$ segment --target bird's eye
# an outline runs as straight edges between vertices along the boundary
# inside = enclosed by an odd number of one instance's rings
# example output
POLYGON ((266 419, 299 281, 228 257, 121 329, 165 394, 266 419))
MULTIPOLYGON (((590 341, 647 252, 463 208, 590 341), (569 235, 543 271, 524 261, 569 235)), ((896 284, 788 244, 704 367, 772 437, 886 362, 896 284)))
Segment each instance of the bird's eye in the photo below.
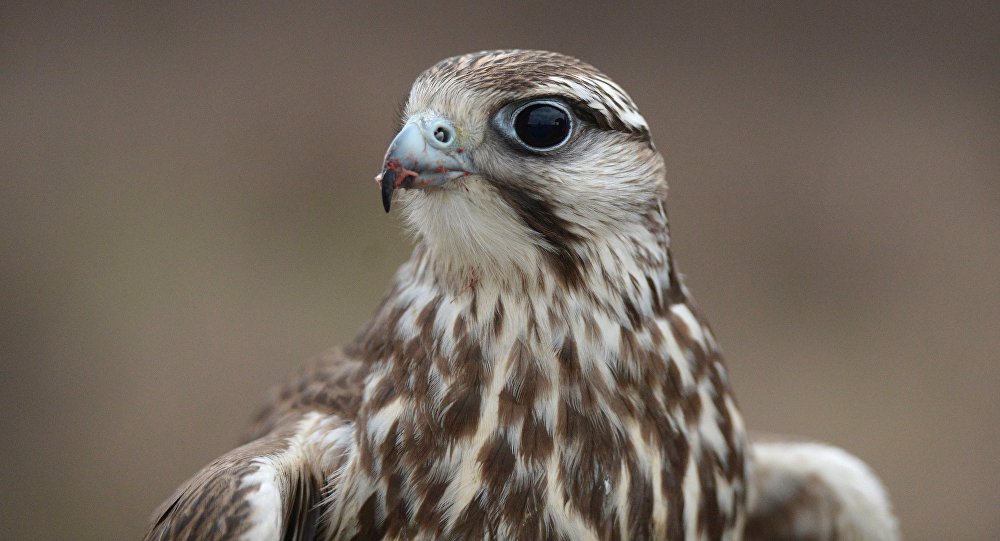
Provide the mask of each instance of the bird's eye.
POLYGON ((561 145, 567 141, 571 132, 572 122, 568 111, 556 104, 549 102, 533 102, 523 106, 514 113, 513 120, 514 133, 519 141, 532 150, 551 150, 561 145))

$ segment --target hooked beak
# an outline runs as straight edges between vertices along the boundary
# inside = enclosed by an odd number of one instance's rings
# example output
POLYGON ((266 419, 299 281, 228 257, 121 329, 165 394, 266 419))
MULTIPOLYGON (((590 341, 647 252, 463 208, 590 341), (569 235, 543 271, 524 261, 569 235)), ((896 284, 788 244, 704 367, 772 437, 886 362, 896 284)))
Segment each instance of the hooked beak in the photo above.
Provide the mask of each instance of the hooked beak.
POLYGON ((439 116, 412 117, 392 141, 385 155, 382 172, 374 178, 380 185, 384 210, 389 213, 393 191, 399 188, 422 188, 443 186, 453 180, 473 173, 470 161, 464 149, 458 146, 456 130, 451 122, 439 116))

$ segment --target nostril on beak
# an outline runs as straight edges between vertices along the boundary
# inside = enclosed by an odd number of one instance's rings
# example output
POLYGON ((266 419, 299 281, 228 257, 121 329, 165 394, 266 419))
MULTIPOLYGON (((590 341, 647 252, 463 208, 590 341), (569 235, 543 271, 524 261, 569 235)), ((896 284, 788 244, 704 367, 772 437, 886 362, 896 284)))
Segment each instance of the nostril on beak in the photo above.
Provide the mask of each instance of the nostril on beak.
POLYGON ((440 142, 445 144, 449 143, 452 138, 452 135, 449 130, 442 126, 438 126, 435 130, 433 135, 436 140, 440 142))
POLYGON ((454 127, 447 120, 441 119, 437 119, 425 126, 426 132, 429 136, 431 144, 439 148, 444 149, 451 147, 454 144, 456 135, 454 127))

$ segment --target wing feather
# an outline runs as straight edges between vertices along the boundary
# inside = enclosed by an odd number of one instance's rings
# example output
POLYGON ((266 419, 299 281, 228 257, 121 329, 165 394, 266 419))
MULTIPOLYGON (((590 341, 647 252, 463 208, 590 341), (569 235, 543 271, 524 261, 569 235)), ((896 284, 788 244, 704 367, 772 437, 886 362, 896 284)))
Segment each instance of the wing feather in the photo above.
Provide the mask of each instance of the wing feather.
POLYGON ((883 485, 867 465, 846 451, 826 444, 770 438, 753 441, 747 524, 744 539, 748 541, 839 540, 868 541, 894 541, 900 538, 898 526, 883 485))
POLYGON ((257 418, 248 443, 216 459, 180 487, 156 512, 145 538, 149 541, 185 540, 212 541, 226 539, 304 541, 316 538, 321 526, 323 490, 340 465, 342 451, 353 440, 353 420, 357 410, 368 365, 349 356, 336 347, 308 363, 285 384, 274 391, 271 403, 257 418))

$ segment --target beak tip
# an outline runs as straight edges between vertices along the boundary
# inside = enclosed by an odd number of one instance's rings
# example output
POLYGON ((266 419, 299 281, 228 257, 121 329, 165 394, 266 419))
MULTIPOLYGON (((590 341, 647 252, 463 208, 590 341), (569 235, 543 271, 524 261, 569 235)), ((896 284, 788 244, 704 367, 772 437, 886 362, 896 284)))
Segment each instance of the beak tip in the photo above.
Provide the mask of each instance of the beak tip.
POLYGON ((387 169, 376 177, 376 181, 380 184, 380 188, 383 206, 386 213, 390 212, 392 196, 395 186, 395 171, 391 169, 387 169))

